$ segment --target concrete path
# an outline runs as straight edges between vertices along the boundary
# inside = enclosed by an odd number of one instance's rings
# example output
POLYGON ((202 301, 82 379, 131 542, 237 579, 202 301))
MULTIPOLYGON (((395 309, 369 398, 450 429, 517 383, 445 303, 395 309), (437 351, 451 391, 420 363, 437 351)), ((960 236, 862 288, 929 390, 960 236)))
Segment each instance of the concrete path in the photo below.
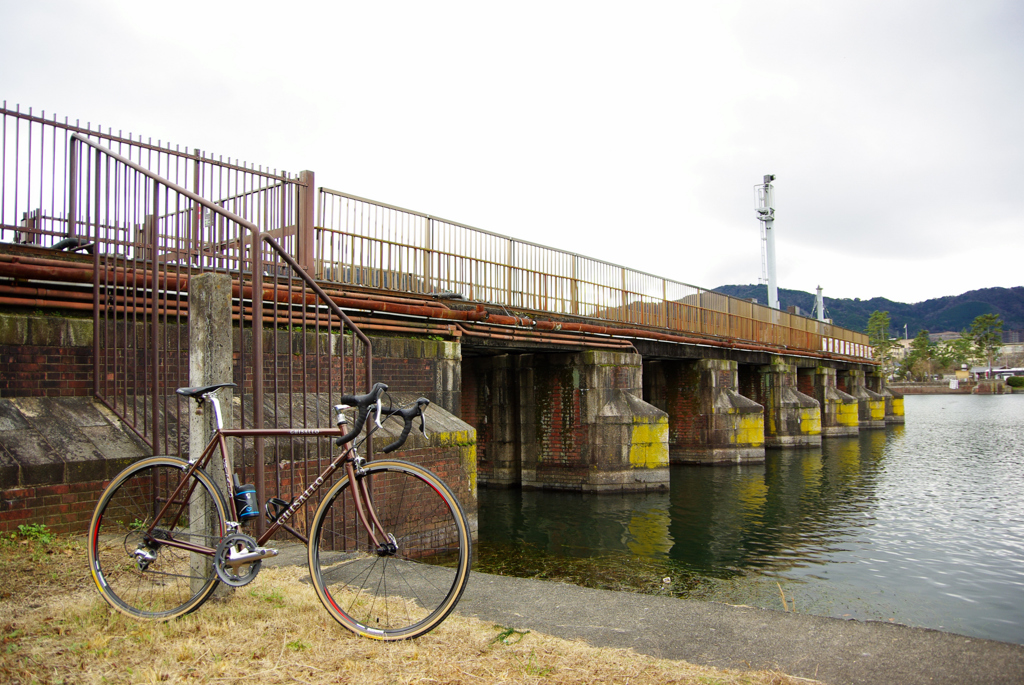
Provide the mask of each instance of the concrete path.
POLYGON ((723 668, 777 670, 790 675, 814 679, 831 684, 879 683, 908 684, 926 683, 985 684, 1024 684, 1024 646, 972 638, 931 630, 877 622, 862 622, 646 595, 589 589, 567 584, 474 573, 456 612, 520 630, 527 629, 569 639, 581 639, 595 646, 621 647, 658 657, 723 668))
MULTIPOLYGON (((721 668, 773 670, 834 685, 867 683, 905 685, 949 683, 959 685, 1024 685, 1024 646, 887 623, 848 620, 630 593, 588 589, 576 585, 474 573, 455 613, 519 630, 530 630, 569 639, 581 639, 592 645, 631 649, 643 654, 721 668)), ((282 555, 263 563, 307 565, 305 546, 290 542, 277 545, 282 555)))

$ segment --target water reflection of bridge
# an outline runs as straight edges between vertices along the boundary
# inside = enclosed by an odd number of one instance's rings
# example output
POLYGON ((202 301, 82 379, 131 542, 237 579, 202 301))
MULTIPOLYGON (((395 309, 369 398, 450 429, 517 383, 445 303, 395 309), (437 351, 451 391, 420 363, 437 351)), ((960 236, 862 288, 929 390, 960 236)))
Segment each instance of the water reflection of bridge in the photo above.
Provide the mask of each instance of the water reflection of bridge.
POLYGON ((667 575, 677 572, 724 578, 743 573, 783 572, 791 568, 823 563, 847 530, 854 532, 870 521, 887 432, 873 431, 861 435, 827 442, 824 448, 775 451, 766 464, 723 469, 675 468, 669 490, 598 498, 548 491, 490 491, 481 494, 481 544, 486 548, 510 544, 538 557, 594 559, 597 566, 636 566, 635 587, 643 587, 652 568, 662 568, 667 575))

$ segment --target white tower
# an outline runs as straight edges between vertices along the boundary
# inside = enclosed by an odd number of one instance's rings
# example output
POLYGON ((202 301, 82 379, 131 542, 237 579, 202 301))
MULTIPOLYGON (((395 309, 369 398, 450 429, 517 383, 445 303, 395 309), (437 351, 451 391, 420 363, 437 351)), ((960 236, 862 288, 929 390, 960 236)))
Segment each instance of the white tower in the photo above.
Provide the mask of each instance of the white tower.
POLYGON ((763 184, 755 186, 757 202, 755 210, 761 226, 762 248, 762 269, 767 281, 768 295, 768 306, 776 310, 780 309, 777 287, 775 246, 773 226, 774 218, 774 194, 771 182, 776 179, 776 175, 765 175, 763 184))
POLYGON ((821 286, 817 286, 816 305, 816 317, 818 321, 827 322, 824 311, 823 294, 822 295, 823 290, 821 286))

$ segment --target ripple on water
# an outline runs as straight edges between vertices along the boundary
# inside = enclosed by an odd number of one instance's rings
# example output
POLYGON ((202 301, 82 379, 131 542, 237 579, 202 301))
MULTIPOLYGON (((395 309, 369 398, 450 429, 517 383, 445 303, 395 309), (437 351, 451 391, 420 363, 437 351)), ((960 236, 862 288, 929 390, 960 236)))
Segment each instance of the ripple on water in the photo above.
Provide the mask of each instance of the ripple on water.
POLYGON ((722 467, 673 467, 670 492, 632 495, 590 496, 569 493, 480 490, 481 549, 501 549, 498 562, 506 572, 558 577, 560 567, 569 568, 574 582, 781 608, 780 583, 788 600, 796 598, 798 610, 825 615, 896 621, 1024 644, 1024 430, 1024 395, 1005 396, 906 396, 906 425, 825 441, 820 450, 771 451, 764 466, 722 467), (663 576, 686 579, 663 588, 663 576))

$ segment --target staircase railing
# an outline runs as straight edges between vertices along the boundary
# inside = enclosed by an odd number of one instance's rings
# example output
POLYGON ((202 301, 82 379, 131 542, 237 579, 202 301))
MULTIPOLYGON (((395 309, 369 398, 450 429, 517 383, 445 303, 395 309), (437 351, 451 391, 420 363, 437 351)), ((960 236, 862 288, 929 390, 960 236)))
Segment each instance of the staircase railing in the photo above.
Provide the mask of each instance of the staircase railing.
MULTIPOLYGON (((240 387, 234 412, 241 427, 324 427, 340 394, 368 388, 372 378, 371 343, 273 236, 254 223, 76 132, 69 138, 74 171, 69 174, 69 229, 93 255, 94 389, 97 396, 158 453, 182 454, 187 448, 187 407, 173 391, 189 384, 188 336, 189 278, 211 270, 229 275, 233 282, 234 381, 240 387)), ((312 470, 330 455, 329 441, 321 440, 311 447, 298 438, 288 444, 272 444, 274 472, 269 479, 277 497, 301 483, 305 474, 294 473, 295 465, 312 470)), ((261 501, 266 501, 265 440, 254 439, 234 454, 243 476, 251 467, 261 501)))

